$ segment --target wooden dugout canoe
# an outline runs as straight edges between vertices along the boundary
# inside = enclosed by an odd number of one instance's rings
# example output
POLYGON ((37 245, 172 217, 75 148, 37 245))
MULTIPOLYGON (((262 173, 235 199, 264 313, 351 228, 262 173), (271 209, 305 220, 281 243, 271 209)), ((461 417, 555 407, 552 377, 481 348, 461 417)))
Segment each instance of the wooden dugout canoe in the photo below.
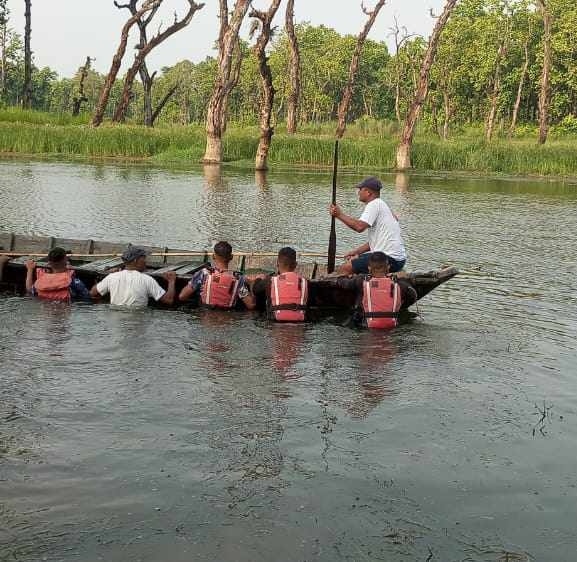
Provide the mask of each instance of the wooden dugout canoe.
MULTIPOLYGON (((33 258, 41 268, 46 262, 46 255, 53 247, 63 247, 69 254, 69 261, 76 274, 89 288, 104 277, 112 270, 122 266, 121 255, 128 244, 63 238, 24 236, 0 232, 0 255, 11 258, 5 265, 0 287, 23 293, 26 274, 25 262, 33 258)), ((352 292, 337 288, 331 282, 321 279, 326 273, 326 255, 305 252, 298 255, 298 271, 310 280, 310 305, 319 310, 348 312, 354 304, 355 297, 352 292)), ((186 250, 155 246, 141 246, 150 252, 147 261, 148 273, 164 285, 163 273, 174 271, 177 275, 177 291, 186 285, 192 276, 209 262, 211 250, 186 250)), ((248 277, 275 272, 276 252, 236 252, 230 268, 244 272, 248 277)), ((455 267, 446 267, 435 271, 406 273, 406 278, 416 290, 419 300, 459 273, 455 267)), ((264 308, 264 301, 260 298, 258 304, 260 309, 264 308)))

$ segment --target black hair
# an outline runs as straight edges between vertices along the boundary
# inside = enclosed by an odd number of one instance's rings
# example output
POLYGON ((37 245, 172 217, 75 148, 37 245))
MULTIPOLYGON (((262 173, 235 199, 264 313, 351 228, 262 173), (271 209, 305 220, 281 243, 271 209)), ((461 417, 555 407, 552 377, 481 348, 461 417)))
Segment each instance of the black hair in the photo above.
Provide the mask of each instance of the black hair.
POLYGON ((284 247, 279 250, 278 255, 278 261, 282 264, 287 267, 294 267, 297 262, 297 253, 293 248, 289 247, 284 247))
POLYGON ((66 258, 67 254, 66 250, 60 247, 54 247, 56 248, 51 249, 48 254, 48 261, 54 263, 58 263, 62 261, 66 258))
POLYGON ((368 265, 376 269, 388 269, 390 266, 390 262, 388 256, 382 252, 378 251, 370 254, 368 260, 368 265))
POLYGON ((225 260, 231 261, 232 257, 232 247, 227 241, 221 241, 216 243, 213 249, 215 255, 225 260))

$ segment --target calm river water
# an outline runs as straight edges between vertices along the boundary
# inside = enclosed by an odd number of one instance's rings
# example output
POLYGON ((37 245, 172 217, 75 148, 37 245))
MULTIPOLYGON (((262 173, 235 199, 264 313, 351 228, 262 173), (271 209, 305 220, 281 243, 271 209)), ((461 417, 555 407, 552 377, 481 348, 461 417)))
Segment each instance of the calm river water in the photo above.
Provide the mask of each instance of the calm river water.
MULTIPOLYGON (((384 197, 400 215, 410 255, 408 269, 427 269, 451 263, 464 273, 420 302, 420 318, 390 334, 355 332, 330 321, 306 326, 271 326, 258 316, 155 310, 131 312, 84 304, 63 308, 11 296, 0 297, 0 561, 164 562, 349 561, 490 561, 505 560, 574 561, 577 557, 577 266, 577 185, 547 182, 385 176, 384 197)), ((204 247, 224 237, 239 249, 275 249, 290 242, 301 250, 324 250, 327 238, 330 179, 325 173, 272 173, 266 178, 236 172, 168 171, 131 166, 2 161, 0 165, 0 231, 147 243, 177 247, 204 247)), ((342 175, 339 201, 351 214, 360 211, 353 185, 359 175, 342 175)), ((362 237, 338 227, 339 252, 359 244, 362 237)))

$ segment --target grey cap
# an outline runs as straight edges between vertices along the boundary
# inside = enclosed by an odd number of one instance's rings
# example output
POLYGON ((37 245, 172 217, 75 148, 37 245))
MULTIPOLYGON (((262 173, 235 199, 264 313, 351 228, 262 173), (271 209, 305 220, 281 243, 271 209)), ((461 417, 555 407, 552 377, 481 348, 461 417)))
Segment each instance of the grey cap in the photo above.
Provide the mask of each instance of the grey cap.
POLYGON ((145 257, 151 252, 141 247, 129 245, 122 255, 121 258, 125 263, 129 263, 141 257, 145 257))
POLYGON ((359 189, 363 188, 367 188, 373 191, 378 192, 383 188, 382 184, 380 180, 376 177, 372 176, 364 179, 356 186, 359 189))

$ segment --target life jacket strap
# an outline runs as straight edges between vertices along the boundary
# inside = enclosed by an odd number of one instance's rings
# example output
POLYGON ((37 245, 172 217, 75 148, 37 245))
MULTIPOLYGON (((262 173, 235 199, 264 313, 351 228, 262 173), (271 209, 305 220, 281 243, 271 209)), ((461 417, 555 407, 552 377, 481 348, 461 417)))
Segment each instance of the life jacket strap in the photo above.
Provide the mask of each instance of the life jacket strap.
POLYGON ((365 312, 364 314, 365 318, 397 318, 399 317, 399 313, 397 312, 365 312))
POLYGON ((287 304, 282 304, 270 306, 272 311, 285 310, 298 311, 305 310, 308 308, 304 305, 303 305, 295 303, 291 303, 287 304))

